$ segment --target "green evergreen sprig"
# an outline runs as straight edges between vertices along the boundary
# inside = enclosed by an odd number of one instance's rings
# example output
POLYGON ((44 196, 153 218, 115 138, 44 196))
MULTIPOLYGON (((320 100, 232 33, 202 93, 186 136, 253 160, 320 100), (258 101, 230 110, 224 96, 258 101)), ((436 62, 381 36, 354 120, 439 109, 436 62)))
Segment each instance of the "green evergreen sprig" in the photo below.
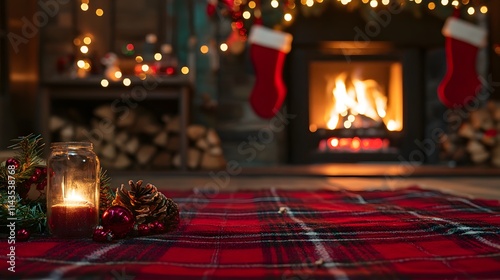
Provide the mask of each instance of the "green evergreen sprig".
POLYGON ((105 210, 111 206, 113 206, 111 204, 115 197, 115 193, 112 189, 111 184, 111 179, 108 175, 106 170, 101 169, 99 174, 100 180, 100 203, 99 207, 100 211, 100 215, 101 217, 105 210))
MULTIPOLYGON (((44 144, 40 135, 29 134, 29 135, 20 137, 13 140, 15 143, 8 147, 16 151, 14 158, 21 164, 14 176, 16 184, 20 184, 27 180, 29 180, 35 169, 35 167, 43 164, 42 156, 44 144)), ((9 179, 5 163, 2 163, 0 170, 0 189, 7 187, 8 179, 9 179)))

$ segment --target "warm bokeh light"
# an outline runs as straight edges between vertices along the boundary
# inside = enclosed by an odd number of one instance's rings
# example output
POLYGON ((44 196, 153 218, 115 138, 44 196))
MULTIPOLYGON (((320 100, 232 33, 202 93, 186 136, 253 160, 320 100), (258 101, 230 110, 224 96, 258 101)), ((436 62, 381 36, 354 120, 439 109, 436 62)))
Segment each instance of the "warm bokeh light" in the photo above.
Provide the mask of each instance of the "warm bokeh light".
POLYGON ((116 71, 114 74, 115 78, 120 79, 122 76, 122 72, 120 71, 116 71))
POLYGON ((373 8, 377 7, 378 6, 378 2, 375 0, 371 0, 370 2, 370 6, 373 8))
POLYGON ((361 1, 365 4, 369 3, 370 0, 363 0, 361 1))
POLYGON ((136 56, 135 60, 138 64, 139 63, 143 62, 143 57, 141 56, 136 56))
POLYGON ((430 10, 434 10, 436 6, 435 3, 431 2, 429 3, 428 4, 428 9, 430 10))
POLYGON ((457 7, 459 5, 459 1, 457 0, 453 0, 452 3, 453 6, 457 7))
POLYGON ((91 66, 89 62, 85 61, 84 63, 84 67, 82 67, 86 70, 90 70, 91 66))
POLYGON ((104 13, 103 9, 98 8, 97 10, 96 8, 96 15, 100 17, 101 15, 102 17, 104 13))
POLYGON ((276 0, 272 0, 271 3, 270 3, 273 8, 277 8, 279 6, 279 2, 276 0))
POLYGON ((444 6, 448 5, 449 4, 449 0, 441 0, 441 4, 444 6))
POLYGON ((124 80, 123 78, 123 85, 128 86, 132 85, 131 84, 131 80, 129 78, 125 78, 124 80))
POLYGON ((221 43, 220 46, 220 50, 224 52, 228 50, 228 45, 225 43, 221 43))
POLYGON ((254 1, 250 1, 248 4, 248 6, 250 9, 254 9, 256 6, 256 2, 254 1))
POLYGON ((181 73, 186 75, 187 74, 189 73, 189 68, 187 66, 183 66, 181 69, 181 73))
POLYGON ((484 14, 485 14, 489 11, 488 10, 487 6, 483 6, 480 8, 480 12, 484 14))
POLYGON ((261 18, 262 13, 260 9, 255 9, 254 12, 254 17, 257 18, 261 18))
POLYGON ((244 11, 246 12, 243 12, 242 17, 245 19, 250 19, 251 15, 252 14, 248 11, 244 11))
POLYGON ((162 58, 162 54, 160 53, 155 53, 154 58, 156 61, 160 61, 162 58))
POLYGON ((462 0, 463 5, 465 5, 469 4, 470 1, 468 0, 462 0))
POLYGON ((467 13, 470 15, 472 15, 476 12, 475 11, 474 7, 470 7, 467 9, 467 13))
POLYGON ((91 44, 92 41, 90 37, 86 36, 83 40, 84 44, 88 45, 91 44))
POLYGON ((80 7, 82 11, 87 11, 89 9, 89 5, 86 3, 82 3, 80 7))
POLYGON ((104 87, 108 87, 109 85, 109 81, 105 79, 102 79, 101 82, 101 86, 104 87))
POLYGON ((314 4, 314 0, 306 0, 306 4, 308 7, 312 7, 314 4))
POLYGON ((142 71, 146 72, 149 71, 149 66, 147 64, 143 64, 141 67, 142 71))
POLYGON ((291 21, 292 19, 292 15, 290 13, 286 13, 285 15, 284 13, 284 20, 287 21, 291 21))
POLYGON ((207 54, 209 50, 208 46, 206 45, 202 45, 200 48, 200 52, 203 54, 207 54))
POLYGON ((87 54, 89 50, 87 46, 81 46, 80 49, 81 53, 86 54, 87 54))
POLYGON ((79 38, 75 38, 73 41, 73 42, 75 46, 79 46, 81 44, 81 40, 79 38))
POLYGON ((390 0, 382 0, 382 4, 384 5, 388 5, 390 2, 390 0))
POLYGON ((419 4, 423 1, 421 0, 415 0, 416 5, 417 4, 419 4))
POLYGON ((85 61, 81 60, 78 60, 77 63, 78 68, 84 68, 85 65, 85 61))

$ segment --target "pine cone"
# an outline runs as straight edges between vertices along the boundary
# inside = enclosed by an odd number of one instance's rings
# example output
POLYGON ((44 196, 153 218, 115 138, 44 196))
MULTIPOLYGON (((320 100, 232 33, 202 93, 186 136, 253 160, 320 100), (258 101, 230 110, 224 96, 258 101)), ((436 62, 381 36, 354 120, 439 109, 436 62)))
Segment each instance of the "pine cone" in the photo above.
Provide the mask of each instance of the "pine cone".
POLYGON ((140 180, 135 183, 131 180, 129 181, 130 191, 126 190, 123 184, 117 189, 116 196, 111 205, 119 205, 127 208, 134 214, 137 224, 150 223, 157 221, 163 223, 168 231, 176 229, 179 223, 179 213, 177 204, 172 199, 166 198, 164 194, 158 191, 154 185, 149 183, 144 187, 142 185, 143 181, 140 180))
POLYGON ((168 198, 167 199, 167 208, 166 215, 163 222, 165 226, 167 232, 170 231, 177 229, 178 226, 180 222, 179 211, 178 206, 172 199, 168 198))

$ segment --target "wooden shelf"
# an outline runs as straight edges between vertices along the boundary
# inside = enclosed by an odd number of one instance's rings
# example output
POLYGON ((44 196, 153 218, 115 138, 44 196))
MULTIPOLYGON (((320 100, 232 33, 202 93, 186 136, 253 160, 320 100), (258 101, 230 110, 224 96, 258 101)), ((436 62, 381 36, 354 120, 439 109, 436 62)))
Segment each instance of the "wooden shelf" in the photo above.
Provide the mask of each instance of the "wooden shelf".
POLYGON ((76 105, 78 101, 87 102, 97 101, 100 102, 108 100, 112 103, 117 101, 120 102, 120 106, 127 106, 127 99, 134 104, 150 100, 153 100, 159 104, 164 101, 176 101, 180 124, 180 140, 181 170, 187 170, 187 154, 188 140, 186 132, 190 119, 190 102, 192 90, 192 86, 188 76, 163 77, 151 77, 143 81, 136 77, 127 77, 131 79, 131 86, 126 86, 119 82, 110 82, 107 87, 102 87, 101 84, 102 77, 91 77, 83 79, 73 79, 55 78, 41 82, 40 102, 41 108, 39 122, 43 137, 50 143, 49 119, 52 114, 52 107, 54 102, 67 100, 75 102, 76 105))

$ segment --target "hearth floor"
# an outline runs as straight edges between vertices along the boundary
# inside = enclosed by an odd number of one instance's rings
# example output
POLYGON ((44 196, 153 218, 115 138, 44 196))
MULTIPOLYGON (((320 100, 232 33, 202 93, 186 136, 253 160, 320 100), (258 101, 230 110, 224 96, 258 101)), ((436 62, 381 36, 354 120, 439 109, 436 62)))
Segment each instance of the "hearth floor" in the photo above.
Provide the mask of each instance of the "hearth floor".
POLYGON ((146 173, 123 174, 112 177, 112 186, 117 187, 122 183, 126 183, 129 179, 136 180, 140 179, 154 184, 161 190, 168 192, 170 190, 190 190, 196 188, 217 191, 255 190, 273 188, 295 190, 307 189, 352 190, 395 189, 418 185, 423 188, 436 190, 470 198, 500 199, 500 177, 496 176, 482 177, 410 177, 405 178, 399 177, 370 177, 356 177, 296 176, 292 177, 263 175, 220 176, 215 178, 208 175, 204 176, 200 175, 193 176, 183 175, 171 175, 167 173, 146 173))

